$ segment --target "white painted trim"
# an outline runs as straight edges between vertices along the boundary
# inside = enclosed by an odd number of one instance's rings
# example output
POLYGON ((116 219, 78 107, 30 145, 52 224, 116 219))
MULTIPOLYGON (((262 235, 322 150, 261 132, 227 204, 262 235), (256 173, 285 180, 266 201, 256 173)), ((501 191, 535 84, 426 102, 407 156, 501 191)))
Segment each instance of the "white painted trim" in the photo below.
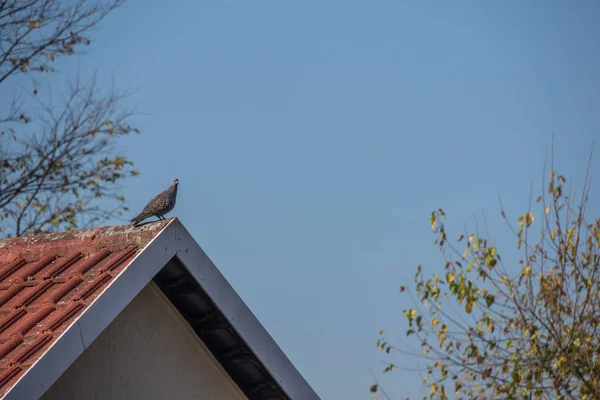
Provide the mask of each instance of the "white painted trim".
POLYGON ((263 365, 274 377, 291 399, 298 400, 321 400, 296 369, 276 343, 193 238, 178 219, 173 219, 136 257, 85 311, 20 379, 4 396, 3 400, 38 400, 100 334, 169 261, 176 255, 232 325, 263 365))
POLYGON ((262 325, 209 258, 181 223, 177 220, 176 233, 178 245, 177 256, 182 263, 195 278, 252 351, 263 365, 271 374, 292 400, 320 400, 317 394, 301 375, 262 325))

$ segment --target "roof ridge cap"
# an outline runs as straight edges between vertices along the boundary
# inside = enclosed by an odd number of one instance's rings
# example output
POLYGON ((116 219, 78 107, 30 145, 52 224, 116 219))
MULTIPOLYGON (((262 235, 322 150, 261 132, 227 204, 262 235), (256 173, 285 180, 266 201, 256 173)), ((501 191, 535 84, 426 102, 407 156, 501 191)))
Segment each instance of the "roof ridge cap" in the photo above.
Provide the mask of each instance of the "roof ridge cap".
POLYGON ((152 222, 136 227, 129 224, 106 226, 28 236, 23 236, 15 238, 0 239, 0 261, 21 257, 32 259, 48 252, 72 253, 78 251, 84 253, 106 247, 114 251, 130 247, 143 248, 166 227, 177 218, 172 218, 152 222))

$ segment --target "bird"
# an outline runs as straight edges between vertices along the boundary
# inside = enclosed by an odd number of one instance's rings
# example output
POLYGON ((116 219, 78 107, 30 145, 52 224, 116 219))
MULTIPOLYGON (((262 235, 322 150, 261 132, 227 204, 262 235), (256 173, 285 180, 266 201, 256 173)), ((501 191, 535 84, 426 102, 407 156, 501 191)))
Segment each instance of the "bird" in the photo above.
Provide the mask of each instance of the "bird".
POLYGON ((179 180, 174 178, 170 187, 159 194, 151 200, 148 203, 140 214, 131 219, 134 227, 139 225, 144 220, 152 216, 156 216, 160 220, 164 219, 164 215, 172 211, 175 206, 179 180))

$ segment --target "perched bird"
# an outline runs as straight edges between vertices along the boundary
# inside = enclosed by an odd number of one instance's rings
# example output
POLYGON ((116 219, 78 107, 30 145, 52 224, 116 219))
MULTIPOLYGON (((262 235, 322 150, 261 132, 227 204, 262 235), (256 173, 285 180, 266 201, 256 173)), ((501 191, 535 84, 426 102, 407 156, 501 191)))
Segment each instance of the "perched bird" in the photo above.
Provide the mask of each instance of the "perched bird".
POLYGON ((175 205, 178 185, 178 180, 176 177, 172 182, 171 186, 148 202, 141 213, 132 219, 133 226, 138 226, 143 220, 155 215, 159 220, 164 219, 164 215, 172 211, 175 205))

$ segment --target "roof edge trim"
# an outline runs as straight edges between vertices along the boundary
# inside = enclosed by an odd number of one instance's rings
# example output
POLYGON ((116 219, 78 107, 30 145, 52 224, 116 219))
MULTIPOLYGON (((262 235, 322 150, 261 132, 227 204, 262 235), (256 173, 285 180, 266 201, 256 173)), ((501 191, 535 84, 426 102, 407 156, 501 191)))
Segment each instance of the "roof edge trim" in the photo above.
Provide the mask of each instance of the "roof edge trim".
POLYGON ((210 259, 178 219, 175 223, 178 248, 177 257, 198 283, 235 330, 261 363, 291 399, 314 400, 319 400, 320 398, 291 362, 282 350, 210 259))

